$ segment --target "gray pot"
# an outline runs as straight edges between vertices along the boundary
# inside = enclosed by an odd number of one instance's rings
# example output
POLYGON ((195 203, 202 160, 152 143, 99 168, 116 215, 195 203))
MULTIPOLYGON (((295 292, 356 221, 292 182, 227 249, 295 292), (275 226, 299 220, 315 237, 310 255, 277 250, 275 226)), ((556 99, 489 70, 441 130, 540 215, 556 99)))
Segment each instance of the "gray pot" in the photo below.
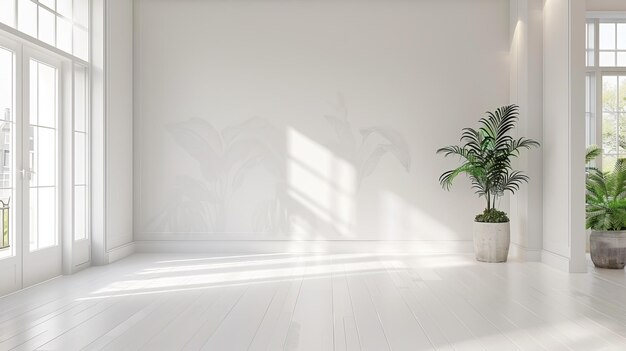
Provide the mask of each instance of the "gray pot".
POLYGON ((626 231, 592 231, 590 238, 590 248, 591 258, 595 266, 599 268, 622 269, 626 266, 626 231))
POLYGON ((474 222, 473 229, 474 248, 476 259, 482 262, 506 262, 508 255, 510 240, 510 223, 492 223, 474 222))

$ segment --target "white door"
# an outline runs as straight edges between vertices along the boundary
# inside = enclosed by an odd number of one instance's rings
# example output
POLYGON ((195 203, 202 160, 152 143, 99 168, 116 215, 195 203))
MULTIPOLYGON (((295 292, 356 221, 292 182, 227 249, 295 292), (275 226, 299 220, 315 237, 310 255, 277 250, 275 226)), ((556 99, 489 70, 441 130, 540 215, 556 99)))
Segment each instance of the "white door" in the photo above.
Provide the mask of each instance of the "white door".
POLYGON ((61 63, 34 51, 24 49, 23 63, 23 93, 22 146, 22 167, 20 171, 23 182, 22 196, 23 260, 23 287, 27 287, 62 274, 62 249, 60 233, 59 150, 60 83, 61 63))
POLYGON ((61 63, 56 60, 0 37, 0 296, 52 278, 62 274, 62 252, 59 213, 59 137, 60 83, 61 63))

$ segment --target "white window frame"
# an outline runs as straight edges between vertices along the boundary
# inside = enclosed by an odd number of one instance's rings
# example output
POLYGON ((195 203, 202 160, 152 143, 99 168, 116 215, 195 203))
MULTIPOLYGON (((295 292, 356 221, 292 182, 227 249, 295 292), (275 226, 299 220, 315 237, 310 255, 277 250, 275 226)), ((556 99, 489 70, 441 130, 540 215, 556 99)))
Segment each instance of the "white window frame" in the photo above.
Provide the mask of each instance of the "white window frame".
MULTIPOLYGON (((602 78, 605 76, 626 76, 626 66, 600 66, 599 61, 599 52, 600 54, 599 41, 600 34, 599 27, 599 23, 626 23, 626 12, 621 13, 587 12, 587 23, 592 23, 594 26, 594 37, 593 41, 594 61, 592 66, 586 66, 586 75, 591 75, 591 81, 595 83, 595 87, 592 87, 595 94, 594 100, 596 105, 592 107, 595 117, 595 125, 596 129, 595 138, 595 144, 602 147, 602 121, 603 117, 602 94, 602 78)), ((602 159, 605 155, 603 150, 602 156, 596 160, 595 165, 598 169, 602 169, 602 159)), ((615 156, 615 154, 605 154, 609 156, 615 156)), ((619 51, 616 44, 616 48, 615 52, 619 51)), ((587 47, 585 47, 585 53, 587 53, 587 47)), ((617 156, 620 156, 619 151, 617 156)), ((585 112, 585 119, 587 117, 585 112)))
MULTIPOLYGON (((91 16, 89 15, 91 11, 91 1, 88 1, 88 22, 86 26, 75 20, 61 14, 42 3, 38 0, 27 0, 37 6, 37 16, 39 16, 39 6, 50 12, 55 16, 58 16, 71 23, 72 27, 72 36, 71 40, 72 44, 72 53, 69 53, 56 47, 58 25, 55 19, 55 29, 54 46, 19 30, 18 15, 19 10, 18 5, 19 0, 14 0, 15 12, 14 19, 15 27, 0 22, 0 32, 3 31, 8 33, 13 36, 25 41, 45 50, 69 60, 83 64, 88 67, 91 53, 91 40, 90 36, 91 16), (74 54, 74 26, 82 30, 86 31, 88 38, 88 56, 87 60, 82 59, 74 54)), ((36 32, 39 33, 39 21, 37 18, 36 25, 36 32)))

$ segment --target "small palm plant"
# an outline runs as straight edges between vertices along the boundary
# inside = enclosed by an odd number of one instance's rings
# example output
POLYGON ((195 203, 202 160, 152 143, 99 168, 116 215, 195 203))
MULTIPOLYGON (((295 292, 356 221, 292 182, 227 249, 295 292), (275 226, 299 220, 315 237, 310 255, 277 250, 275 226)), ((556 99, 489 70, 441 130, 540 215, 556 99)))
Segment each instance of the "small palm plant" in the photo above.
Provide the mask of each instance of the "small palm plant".
POLYGON ((457 176, 464 174, 468 176, 477 195, 485 198, 486 206, 484 213, 476 217, 476 222, 488 222, 493 223, 508 222, 508 218, 505 213, 495 209, 497 201, 507 191, 514 193, 520 188, 521 184, 529 180, 528 176, 512 167, 512 158, 518 156, 521 149, 527 149, 540 146, 537 141, 526 138, 515 139, 510 134, 518 120, 518 105, 502 106, 493 112, 487 112, 487 116, 479 120, 480 129, 464 128, 460 140, 464 144, 459 146, 455 145, 442 148, 436 151, 446 156, 456 156, 460 157, 462 164, 456 168, 445 172, 438 178, 443 189, 449 190, 457 176))
POLYGON ((598 231, 617 231, 626 229, 626 159, 618 159, 612 172, 603 172, 593 169, 588 172, 586 183, 587 192, 586 197, 586 228, 598 231))

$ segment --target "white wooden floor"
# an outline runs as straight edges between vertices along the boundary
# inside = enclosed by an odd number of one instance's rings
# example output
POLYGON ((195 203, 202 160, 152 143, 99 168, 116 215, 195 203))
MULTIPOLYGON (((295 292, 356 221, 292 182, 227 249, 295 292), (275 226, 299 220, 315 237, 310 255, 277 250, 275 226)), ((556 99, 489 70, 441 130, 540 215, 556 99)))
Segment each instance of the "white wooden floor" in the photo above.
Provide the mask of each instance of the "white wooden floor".
POLYGON ((179 255, 135 255, 108 266, 91 268, 72 276, 61 277, 41 285, 0 299, 0 350, 362 350, 626 350, 626 274, 622 271, 593 271, 587 274, 565 274, 538 263, 480 264, 468 255, 444 255, 422 256, 369 254, 323 255, 274 254, 214 257, 179 255))

